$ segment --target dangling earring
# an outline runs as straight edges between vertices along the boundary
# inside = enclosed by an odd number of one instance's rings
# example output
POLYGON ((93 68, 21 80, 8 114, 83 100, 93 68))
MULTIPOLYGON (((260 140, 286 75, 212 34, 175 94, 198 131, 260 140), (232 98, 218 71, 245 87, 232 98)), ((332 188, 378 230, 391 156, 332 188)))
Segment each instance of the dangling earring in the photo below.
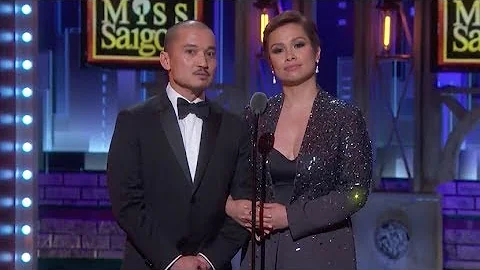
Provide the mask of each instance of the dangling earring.
POLYGON ((273 70, 272 69, 273 83, 274 84, 276 84, 276 78, 273 70))
POLYGON ((316 68, 315 72, 318 73, 319 73, 318 65, 319 61, 318 59, 316 62, 316 68))

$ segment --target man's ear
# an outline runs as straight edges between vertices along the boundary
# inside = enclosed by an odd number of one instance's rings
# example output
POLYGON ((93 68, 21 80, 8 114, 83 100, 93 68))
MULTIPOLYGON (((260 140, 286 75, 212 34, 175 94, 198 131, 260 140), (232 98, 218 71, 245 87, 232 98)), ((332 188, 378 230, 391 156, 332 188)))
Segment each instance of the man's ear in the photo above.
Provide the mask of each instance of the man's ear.
POLYGON ((164 51, 163 50, 160 54, 160 62, 163 68, 168 71, 170 70, 170 59, 168 53, 164 51))

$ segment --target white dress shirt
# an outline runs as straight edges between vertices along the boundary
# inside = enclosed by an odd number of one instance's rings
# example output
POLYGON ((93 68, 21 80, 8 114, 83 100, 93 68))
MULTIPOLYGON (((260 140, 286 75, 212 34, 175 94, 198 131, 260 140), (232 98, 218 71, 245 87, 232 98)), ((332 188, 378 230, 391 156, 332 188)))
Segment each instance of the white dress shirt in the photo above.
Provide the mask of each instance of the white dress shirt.
MULTIPOLYGON (((195 176, 199 152, 200 143, 203 124, 203 120, 199 118, 194 114, 190 114, 182 119, 178 119, 178 114, 177 99, 180 98, 184 99, 191 103, 172 88, 170 84, 168 84, 166 89, 167 95, 174 109, 178 122, 182 137, 189 168, 191 177, 193 182, 195 176)), ((202 99, 198 98, 192 102, 197 103, 203 101, 202 99)))
MULTIPOLYGON (((178 119, 178 114, 177 99, 182 98, 190 102, 171 87, 170 83, 167 84, 166 91, 167 95, 174 109, 181 133, 182 137, 188 164, 191 177, 192 181, 194 181, 196 170, 198 158, 203 124, 203 120, 194 114, 190 114, 182 119, 178 119)), ((183 255, 179 255, 167 266, 165 270, 167 270, 183 255)), ((211 266, 213 270, 215 270, 214 266, 206 256, 201 253, 199 253, 211 266)), ((198 98, 192 102, 197 103, 203 101, 202 99, 198 98)))

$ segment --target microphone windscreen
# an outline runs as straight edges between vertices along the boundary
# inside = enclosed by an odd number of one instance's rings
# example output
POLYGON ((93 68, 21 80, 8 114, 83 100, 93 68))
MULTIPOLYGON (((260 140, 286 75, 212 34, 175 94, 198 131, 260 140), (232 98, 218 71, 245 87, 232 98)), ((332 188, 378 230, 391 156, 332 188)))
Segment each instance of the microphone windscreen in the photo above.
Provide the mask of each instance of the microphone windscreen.
POLYGON ((267 98, 266 94, 261 92, 255 92, 252 96, 250 102, 250 108, 252 112, 256 115, 264 114, 263 113, 266 108, 268 99, 267 98))

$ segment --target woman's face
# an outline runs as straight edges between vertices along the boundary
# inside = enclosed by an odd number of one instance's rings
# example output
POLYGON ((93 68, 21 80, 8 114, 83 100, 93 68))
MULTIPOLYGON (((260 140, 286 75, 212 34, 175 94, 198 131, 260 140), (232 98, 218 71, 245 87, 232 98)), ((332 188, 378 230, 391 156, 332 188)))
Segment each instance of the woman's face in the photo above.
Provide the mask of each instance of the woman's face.
POLYGON ((298 85, 313 77, 315 73, 316 66, 316 62, 319 58, 320 54, 320 47, 313 48, 310 40, 301 25, 294 23, 289 23, 278 28, 272 32, 268 38, 268 53, 271 64, 276 77, 281 81, 283 85, 298 85))

